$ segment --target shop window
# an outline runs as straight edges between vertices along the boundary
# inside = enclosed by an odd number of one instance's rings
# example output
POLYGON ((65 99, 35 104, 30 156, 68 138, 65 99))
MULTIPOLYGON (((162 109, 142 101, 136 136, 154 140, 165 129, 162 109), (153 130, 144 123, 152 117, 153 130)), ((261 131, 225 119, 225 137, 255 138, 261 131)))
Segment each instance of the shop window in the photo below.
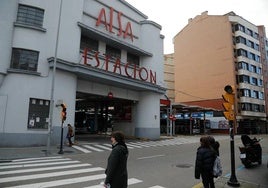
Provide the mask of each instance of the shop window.
POLYGON ((12 50, 11 67, 9 68, 16 69, 26 70, 33 71, 37 71, 37 67, 38 61, 39 52, 31 50, 21 49, 17 48, 13 48, 12 50))
POLYGON ((38 27, 42 27, 43 25, 44 14, 44 10, 42 9, 30 6, 19 4, 17 16, 17 23, 19 23, 32 26, 38 27))
POLYGON ((90 38, 86 36, 82 35, 81 38, 80 46, 80 50, 82 51, 86 48, 87 48, 94 51, 98 51, 99 44, 97 40, 90 38))
POLYGON ((132 64, 139 65, 140 64, 140 60, 139 56, 129 53, 127 53, 127 62, 132 64))
POLYGON ((46 129, 48 128, 49 118, 49 111, 50 101, 48 100, 32 98, 30 98, 29 103, 28 122, 28 128, 31 129, 46 129))
POLYGON ((117 58, 121 59, 121 50, 117 48, 112 47, 108 45, 106 45, 106 55, 107 55, 116 59, 117 58))

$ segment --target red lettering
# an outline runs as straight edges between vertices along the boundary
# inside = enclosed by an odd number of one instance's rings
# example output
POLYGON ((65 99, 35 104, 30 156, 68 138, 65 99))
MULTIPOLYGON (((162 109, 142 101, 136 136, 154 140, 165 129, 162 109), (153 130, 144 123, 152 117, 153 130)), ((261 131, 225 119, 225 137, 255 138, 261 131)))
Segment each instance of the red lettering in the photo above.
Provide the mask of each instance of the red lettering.
POLYGON ((125 39, 128 35, 131 39, 133 43, 133 36, 132 31, 131 24, 129 21, 126 26, 125 33, 124 32, 124 37, 125 39))
POLYGON ((114 69, 113 72, 116 73, 116 71, 119 67, 119 73, 121 76, 121 65, 120 60, 118 57, 114 65, 114 69))
POLYGON ((108 71, 109 69, 108 70, 109 66, 108 65, 110 57, 107 55, 106 54, 105 61, 105 70, 108 71))
POLYGON ((144 81, 149 81, 154 84, 156 84, 156 72, 152 71, 153 70, 148 70, 144 67, 139 68, 136 64, 132 64, 127 62, 126 64, 122 64, 120 58, 117 58, 114 63, 110 61, 111 56, 103 54, 105 57, 102 64, 101 60, 99 56, 101 52, 96 51, 93 55, 93 52, 91 49, 85 48, 82 55, 84 59, 83 61, 84 65, 91 66, 93 66, 93 64, 94 63, 88 64, 88 59, 95 59, 94 64, 96 61, 96 65, 93 67, 98 68, 107 71, 115 73, 127 77, 137 79, 144 81), (111 67, 109 71, 109 66, 112 67, 113 65, 113 70, 111 67), (123 75, 122 74, 122 67, 123 69, 123 75))
POLYGON ((134 70, 133 71, 134 75, 134 79, 136 79, 136 77, 137 67, 135 63, 134 66, 134 70))
POLYGON ((131 64, 129 63, 128 62, 125 66, 125 72, 128 77, 132 77, 128 72, 129 68, 128 70, 128 66, 131 64))
POLYGON ((153 72, 151 69, 150 71, 150 82, 156 84, 156 72, 153 72))
POLYGON ((98 19, 96 23, 96 26, 98 26, 103 23, 104 24, 107 31, 108 31, 107 23, 106 19, 106 15, 105 10, 106 9, 102 8, 99 14, 98 19))
POLYGON ((110 11, 110 17, 109 30, 111 33, 115 33, 113 31, 113 14, 114 10, 111 6, 110 11))
POLYGON ((121 17, 123 15, 122 12, 118 12, 118 17, 117 15, 118 21, 118 25, 119 29, 118 30, 118 34, 116 35, 121 36, 123 32, 122 28, 121 17))
POLYGON ((146 81, 148 78, 148 71, 143 67, 141 67, 139 71, 139 78, 144 81, 146 81), (145 76, 147 77, 143 78, 142 76, 142 72, 144 70, 146 75, 145 76))
POLYGON ((98 59, 99 52, 96 52, 95 55, 94 55, 97 63, 95 67, 99 67, 100 63, 99 58, 98 59))
POLYGON ((87 59, 88 49, 86 47, 84 50, 84 64, 87 65, 87 59))

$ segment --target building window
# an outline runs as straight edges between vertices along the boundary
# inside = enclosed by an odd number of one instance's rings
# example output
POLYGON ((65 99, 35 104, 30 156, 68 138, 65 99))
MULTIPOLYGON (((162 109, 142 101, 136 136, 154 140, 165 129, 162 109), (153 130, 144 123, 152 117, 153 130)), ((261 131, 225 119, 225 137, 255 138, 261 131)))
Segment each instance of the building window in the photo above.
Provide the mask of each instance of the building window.
POLYGON ((43 26, 44 12, 44 10, 42 9, 30 6, 28 6, 20 4, 18 8, 17 21, 19 23, 32 26, 41 27, 43 26))
POLYGON ((245 75, 239 75, 239 83, 249 83, 249 76, 245 75))
POLYGON ((82 50, 82 51, 86 48, 90 50, 97 51, 98 51, 99 44, 97 40, 90 38, 86 36, 82 35, 81 38, 80 46, 80 50, 82 50))
POLYGON ((250 97, 250 90, 248 89, 242 89, 241 92, 242 96, 245 97, 250 97))
POLYGON ((237 51, 237 55, 240 56, 248 57, 247 56, 247 51, 243 49, 238 49, 237 51))
POLYGON ((106 45, 106 55, 107 55, 113 58, 117 58, 121 59, 121 50, 117 48, 112 47, 108 45, 106 45))
POLYGON ((248 63, 241 61, 242 62, 238 62, 238 68, 240 69, 249 70, 249 66, 248 63))
POLYGON ((262 99, 263 101, 264 97, 264 93, 263 92, 259 92, 259 99, 262 99))
POLYGON ((49 118, 49 111, 50 101, 48 100, 38 99, 34 98, 30 98, 29 103, 28 122, 28 128, 31 129, 46 129, 48 128, 49 118))
POLYGON ((140 60, 139 56, 131 54, 132 53, 127 53, 127 62, 132 64, 139 65, 140 60))
POLYGON ((246 33, 251 36, 253 37, 253 31, 248 28, 247 27, 246 33))
POLYGON ((39 52, 31 50, 21 49, 17 48, 13 48, 12 50, 11 67, 11 68, 15 69, 19 69, 33 71, 37 71, 37 67, 38 61, 39 52))

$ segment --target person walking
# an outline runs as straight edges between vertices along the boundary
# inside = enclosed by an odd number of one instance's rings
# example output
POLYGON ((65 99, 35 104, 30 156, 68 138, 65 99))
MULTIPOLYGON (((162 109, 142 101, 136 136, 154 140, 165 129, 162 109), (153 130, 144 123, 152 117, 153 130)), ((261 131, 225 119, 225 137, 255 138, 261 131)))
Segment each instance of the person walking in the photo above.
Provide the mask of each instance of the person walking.
POLYGON ((216 153, 217 156, 219 156, 219 149, 220 145, 218 141, 217 142, 213 136, 208 136, 209 141, 212 148, 216 153))
POLYGON ((213 170, 214 163, 216 156, 215 152, 212 148, 211 150, 210 140, 208 136, 204 136, 200 138, 200 143, 201 145, 197 150, 195 165, 195 177, 196 179, 200 179, 200 175, 201 177, 204 188, 215 188, 213 170))
POLYGON ((67 125, 68 129, 66 137, 68 140, 70 148, 73 144, 72 139, 73 135, 74 136, 73 132, 73 128, 72 128, 71 124, 69 124, 67 125))
POLYGON ((129 154, 128 149, 125 143, 125 137, 123 133, 118 131, 116 131, 111 134, 111 136, 112 150, 107 163, 107 167, 105 171, 106 177, 104 184, 104 187, 109 188, 127 188, 128 175, 127 168, 127 162, 128 156, 129 154))

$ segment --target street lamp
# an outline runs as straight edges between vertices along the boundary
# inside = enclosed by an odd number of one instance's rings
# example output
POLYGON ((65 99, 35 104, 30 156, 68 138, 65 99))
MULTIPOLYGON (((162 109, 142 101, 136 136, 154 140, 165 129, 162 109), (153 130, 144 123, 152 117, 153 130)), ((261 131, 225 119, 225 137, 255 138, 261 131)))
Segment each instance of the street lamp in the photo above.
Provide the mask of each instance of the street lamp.
POLYGON ((49 124, 48 129, 47 142, 47 146, 46 155, 50 155, 51 152, 50 151, 51 140, 52 128, 53 117, 54 101, 54 95, 55 81, 56 69, 57 57, 58 43, 60 27, 61 14, 62 8, 62 0, 60 0, 60 8, 58 22, 57 32, 55 50, 53 66, 52 80, 51 87, 50 103, 49 116, 49 124))

